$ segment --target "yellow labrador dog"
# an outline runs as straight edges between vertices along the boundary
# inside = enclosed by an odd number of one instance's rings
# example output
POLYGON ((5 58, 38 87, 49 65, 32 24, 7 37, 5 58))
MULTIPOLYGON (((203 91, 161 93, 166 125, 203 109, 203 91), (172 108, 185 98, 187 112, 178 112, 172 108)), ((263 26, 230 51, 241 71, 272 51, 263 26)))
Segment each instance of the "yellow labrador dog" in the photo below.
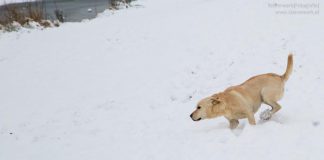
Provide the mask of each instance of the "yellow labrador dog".
POLYGON ((271 107, 270 115, 272 115, 282 108, 277 102, 283 97, 285 83, 288 79, 292 71, 293 65, 293 57, 291 53, 288 57, 288 61, 286 70, 283 75, 279 75, 272 73, 264 74, 252 77, 240 85, 234 86, 228 88, 224 91, 203 99, 199 102, 196 109, 190 116, 194 121, 198 121, 204 119, 208 119, 223 116, 228 120, 230 124, 230 128, 233 129, 237 127, 239 123, 238 119, 247 118, 250 125, 255 125, 256 123, 254 115, 257 112, 263 102, 271 107))

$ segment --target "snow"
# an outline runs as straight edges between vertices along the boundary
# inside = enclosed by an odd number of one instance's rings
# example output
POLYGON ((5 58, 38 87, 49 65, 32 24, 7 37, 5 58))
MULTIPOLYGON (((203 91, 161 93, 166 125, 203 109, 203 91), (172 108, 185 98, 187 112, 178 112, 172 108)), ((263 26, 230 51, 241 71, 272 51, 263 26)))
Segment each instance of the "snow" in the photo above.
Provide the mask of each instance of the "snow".
POLYGON ((250 3, 231 0, 221 2, 213 0, 162 0, 160 1, 138 1, 140 6, 114 12, 107 11, 94 20, 77 23, 66 23, 58 28, 41 30, 23 29, 18 32, 0 33, 0 159, 7 160, 63 160, 114 159, 118 160, 131 159, 145 160, 184 159, 310 159, 321 159, 324 146, 323 98, 324 50, 324 24, 322 11, 317 15, 287 15, 275 14, 275 9, 267 7, 270 1, 249 1, 250 3), (285 69, 289 51, 294 54, 294 70, 286 85, 285 97, 279 102, 283 108, 268 121, 259 120, 259 113, 270 107, 263 105, 256 117, 258 121, 256 126, 250 126, 246 120, 241 120, 238 129, 230 130, 227 121, 223 118, 193 122, 189 116, 200 99, 223 90, 229 86, 239 84, 252 76, 263 73, 272 72, 282 74, 285 69))

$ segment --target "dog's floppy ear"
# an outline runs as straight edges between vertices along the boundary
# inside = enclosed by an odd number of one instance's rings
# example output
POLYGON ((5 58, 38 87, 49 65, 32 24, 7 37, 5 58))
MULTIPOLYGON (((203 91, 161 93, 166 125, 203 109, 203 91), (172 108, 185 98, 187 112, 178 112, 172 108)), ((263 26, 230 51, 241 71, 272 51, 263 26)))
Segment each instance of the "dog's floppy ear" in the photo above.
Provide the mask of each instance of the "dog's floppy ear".
POLYGON ((216 97, 212 96, 211 99, 213 105, 217 105, 217 104, 221 103, 221 101, 219 97, 216 97))
POLYGON ((213 105, 211 108, 211 111, 215 114, 220 114, 224 111, 225 107, 224 105, 225 105, 224 99, 216 95, 217 96, 212 96, 211 100, 213 105), (222 105, 218 105, 220 104, 222 103, 222 105))

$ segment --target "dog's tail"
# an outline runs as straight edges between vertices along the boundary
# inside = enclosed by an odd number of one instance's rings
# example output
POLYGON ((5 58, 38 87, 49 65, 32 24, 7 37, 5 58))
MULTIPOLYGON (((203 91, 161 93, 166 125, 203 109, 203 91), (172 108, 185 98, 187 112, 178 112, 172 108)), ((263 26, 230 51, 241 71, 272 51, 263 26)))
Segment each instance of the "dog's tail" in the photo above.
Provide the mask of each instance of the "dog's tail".
POLYGON ((285 81, 287 81, 289 77, 292 72, 293 66, 293 55, 290 53, 288 57, 288 61, 286 70, 285 73, 280 77, 285 81))

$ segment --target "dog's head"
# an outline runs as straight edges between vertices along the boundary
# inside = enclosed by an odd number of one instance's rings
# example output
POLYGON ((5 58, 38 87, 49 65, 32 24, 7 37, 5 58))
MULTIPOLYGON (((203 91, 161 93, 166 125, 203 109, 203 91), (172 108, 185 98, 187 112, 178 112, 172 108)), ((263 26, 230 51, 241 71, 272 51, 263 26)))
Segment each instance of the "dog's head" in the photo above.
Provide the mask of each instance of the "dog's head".
POLYGON ((197 121, 205 119, 214 118, 223 115, 225 110, 225 100, 221 96, 216 94, 216 95, 211 96, 203 99, 198 103, 196 109, 190 116, 191 117, 193 121, 197 121))

